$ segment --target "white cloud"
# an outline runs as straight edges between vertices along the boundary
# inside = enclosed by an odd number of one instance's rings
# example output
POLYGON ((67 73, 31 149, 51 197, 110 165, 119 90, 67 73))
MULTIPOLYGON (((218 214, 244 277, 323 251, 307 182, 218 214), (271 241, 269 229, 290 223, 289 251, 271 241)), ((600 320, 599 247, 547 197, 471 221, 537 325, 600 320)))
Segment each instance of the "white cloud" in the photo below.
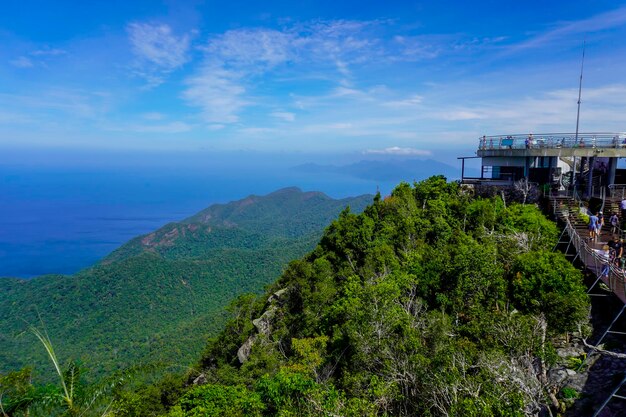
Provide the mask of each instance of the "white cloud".
POLYGON ((241 29, 228 31, 224 34, 211 39, 206 49, 207 54, 210 59, 238 66, 254 67, 261 65, 272 67, 292 59, 294 39, 293 34, 270 29, 241 29))
POLYGON ((291 122, 295 121, 295 114, 290 112, 273 112, 269 114, 278 119, 285 121, 291 122))
POLYGON ((579 35, 597 32, 618 27, 626 26, 626 7, 622 7, 611 11, 598 14, 589 18, 576 21, 563 22, 550 29, 514 46, 512 50, 517 50, 529 48, 537 48, 552 44, 563 39, 579 34, 579 35))
MULTIPOLYGON (((378 40, 366 32, 366 28, 374 23, 345 21, 317 21, 312 23, 289 26, 279 30, 262 28, 231 30, 210 39, 202 50, 205 54, 203 65, 194 75, 186 80, 187 88, 182 94, 189 104, 200 107, 206 122, 222 124, 238 122, 241 111, 246 107, 256 105, 263 101, 264 97, 255 93, 262 76, 264 81, 272 80, 270 71, 292 71, 297 79, 305 78, 307 73, 318 71, 328 78, 328 70, 333 69, 339 89, 336 94, 350 94, 356 92, 348 88, 352 75, 349 67, 353 64, 366 62, 378 53, 378 40)), ((274 116, 292 122, 293 112, 277 112, 274 116)))
POLYGON ((0 107, 9 105, 14 108, 23 109, 26 111, 42 113, 63 112, 66 116, 82 118, 96 118, 105 112, 108 105, 108 97, 98 94, 100 93, 87 92, 79 90, 54 88, 40 91, 35 94, 0 94, 0 107))
POLYGON ((137 125, 133 126, 129 129, 140 133, 168 133, 170 134, 187 132, 191 130, 192 126, 186 123, 182 122, 170 122, 172 123, 149 125, 137 125))
POLYGON ((150 124, 136 124, 120 125, 108 126, 106 129, 110 131, 129 132, 144 133, 167 134, 183 133, 192 130, 193 126, 183 122, 175 121, 170 123, 150 124))
POLYGON ((147 120, 155 121, 160 120, 162 120, 166 117, 161 113, 157 112, 147 112, 149 113, 144 113, 140 116, 144 119, 147 120))
POLYGON ((34 63, 28 58, 24 56, 21 56, 13 60, 9 61, 10 64, 18 68, 30 68, 34 67, 34 63))
POLYGON ((364 154, 385 155, 410 156, 428 156, 432 154, 431 151, 412 148, 394 146, 383 149, 372 149, 364 151, 364 154))
POLYGON ((63 55, 67 54, 67 51, 61 49, 53 48, 44 48, 36 50, 30 52, 30 55, 35 56, 56 56, 63 55))
POLYGON ((187 34, 180 36, 175 35, 170 27, 165 24, 132 23, 127 26, 127 30, 132 49, 137 59, 135 63, 135 73, 146 79, 150 86, 155 86, 163 82, 167 74, 187 63, 191 37, 187 34))
POLYGON ((238 112, 248 104, 247 100, 243 96, 246 90, 241 84, 241 80, 237 73, 226 70, 216 65, 205 65, 195 76, 187 80, 188 87, 183 93, 183 97, 192 105, 202 108, 202 115, 205 121, 216 124, 233 123, 239 120, 238 112))
POLYGON ((398 100, 393 100, 381 103, 385 106, 402 108, 403 107, 413 107, 422 104, 423 100, 423 96, 419 95, 412 95, 410 97, 398 100))
MULTIPOLYGON (((423 114, 425 118, 449 121, 472 122, 486 134, 501 134, 527 132, 570 132, 575 131, 577 88, 550 91, 540 95, 498 100, 493 102, 475 102, 471 107, 453 106, 440 106, 423 114)), ((626 114, 626 85, 618 84, 594 88, 583 89, 581 112, 581 130, 592 131, 624 131, 623 115, 626 114)))

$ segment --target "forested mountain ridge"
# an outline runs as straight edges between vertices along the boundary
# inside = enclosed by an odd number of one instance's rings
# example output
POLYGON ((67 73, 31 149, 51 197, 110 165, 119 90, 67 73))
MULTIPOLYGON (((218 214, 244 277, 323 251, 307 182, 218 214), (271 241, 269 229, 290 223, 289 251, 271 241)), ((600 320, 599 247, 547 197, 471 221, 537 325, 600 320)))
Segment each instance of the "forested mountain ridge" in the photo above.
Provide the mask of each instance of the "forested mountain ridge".
POLYGON ((371 195, 337 200, 319 193, 290 188, 264 196, 251 196, 237 202, 215 205, 179 223, 171 223, 152 233, 133 239, 97 264, 72 276, 44 276, 28 280, 0 279, 0 371, 17 369, 25 365, 34 366, 41 376, 51 368, 43 350, 24 329, 42 319, 56 347, 59 357, 78 359, 91 369, 92 377, 150 360, 160 360, 185 366, 196 358, 208 335, 218 332, 224 321, 224 307, 239 294, 247 292, 257 293, 274 280, 287 263, 313 248, 323 229, 347 204, 355 211, 361 211, 371 200, 371 195))
POLYGON ((309 416, 330 415, 353 416, 535 416, 553 406, 560 389, 547 376, 556 359, 553 341, 560 335, 578 330, 587 323, 588 300, 580 273, 560 254, 551 251, 559 233, 555 224, 544 217, 535 206, 506 203, 500 197, 480 198, 441 177, 434 177, 413 186, 401 184, 384 200, 378 197, 361 215, 345 211, 328 227, 314 251, 291 265, 262 298, 242 297, 230 307, 234 315, 220 334, 207 345, 196 372, 189 375, 189 385, 184 392, 168 383, 121 392, 116 402, 120 415, 217 416, 309 416))

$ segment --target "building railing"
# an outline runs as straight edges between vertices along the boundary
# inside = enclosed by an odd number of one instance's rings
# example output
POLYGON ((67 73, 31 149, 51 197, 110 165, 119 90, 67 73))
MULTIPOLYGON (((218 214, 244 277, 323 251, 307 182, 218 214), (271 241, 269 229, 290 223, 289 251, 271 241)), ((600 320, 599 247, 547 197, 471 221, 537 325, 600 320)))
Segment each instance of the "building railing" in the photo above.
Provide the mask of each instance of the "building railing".
POLYGON ((546 148, 550 149, 561 148, 611 148, 618 149, 622 148, 626 149, 626 132, 616 132, 612 133, 604 132, 599 132, 595 133, 579 133, 577 139, 575 133, 556 133, 534 134, 523 134, 505 135, 483 136, 479 138, 479 150, 504 149, 542 149, 546 148))
POLYGON ((576 229, 567 218, 566 223, 566 231, 570 238, 570 244, 575 248, 577 255, 586 267, 596 275, 597 279, 602 281, 623 303, 626 303, 626 275, 623 269, 611 263, 590 246, 587 240, 581 237, 576 229))
POLYGON ((617 198, 618 197, 622 199, 623 200, 626 196, 626 184, 611 184, 607 187, 610 189, 610 193, 611 197, 617 198))

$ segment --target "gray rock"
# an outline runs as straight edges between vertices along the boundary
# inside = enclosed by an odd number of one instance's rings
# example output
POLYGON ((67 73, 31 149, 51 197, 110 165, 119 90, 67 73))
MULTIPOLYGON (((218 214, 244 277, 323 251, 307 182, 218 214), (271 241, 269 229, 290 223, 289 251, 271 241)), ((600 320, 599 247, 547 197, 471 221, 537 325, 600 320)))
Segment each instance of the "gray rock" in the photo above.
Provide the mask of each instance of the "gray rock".
POLYGON ((567 379, 568 375, 566 369, 562 368, 557 368, 549 371, 548 376, 550 380, 551 381, 556 385, 560 385, 567 379))
POLYGON ((203 385, 207 383, 206 375, 203 373, 202 373, 199 375, 193 380, 193 384, 196 385, 203 385))
POLYGON ((253 324, 257 330, 259 334, 261 334, 265 336, 269 336, 271 332, 271 321, 275 314, 277 310, 277 306, 272 306, 265 311, 260 317, 252 321, 253 324))
POLYGON ((251 350, 257 338, 257 334, 250 336, 238 350, 237 352, 237 356, 240 363, 242 364, 246 362, 250 356, 251 350))

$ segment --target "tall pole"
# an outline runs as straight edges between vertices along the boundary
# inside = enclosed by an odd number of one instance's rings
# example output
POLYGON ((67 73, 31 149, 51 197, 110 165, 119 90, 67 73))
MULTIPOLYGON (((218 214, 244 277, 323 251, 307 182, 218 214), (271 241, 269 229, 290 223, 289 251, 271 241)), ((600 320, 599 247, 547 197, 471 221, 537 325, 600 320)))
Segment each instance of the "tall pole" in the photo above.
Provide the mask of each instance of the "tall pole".
POLYGON ((577 106, 576 132, 575 133, 575 144, 578 145, 579 123, 580 114, 581 96, 582 88, 583 72, 585 52, 586 42, 584 39, 583 44, 583 51, 582 56, 580 76, 579 83, 579 88, 577 106))
MULTIPOLYGON (((580 76, 579 83, 579 88, 577 106, 577 114, 575 135, 575 139, 574 146, 578 146, 579 127, 580 111, 581 100, 582 84, 584 63, 586 40, 583 40, 583 51, 582 56, 580 76)), ((573 168, 572 185, 575 191, 577 186, 576 181, 576 157, 573 158, 574 166, 573 168)), ((582 163, 581 166, 582 169, 582 163)))

